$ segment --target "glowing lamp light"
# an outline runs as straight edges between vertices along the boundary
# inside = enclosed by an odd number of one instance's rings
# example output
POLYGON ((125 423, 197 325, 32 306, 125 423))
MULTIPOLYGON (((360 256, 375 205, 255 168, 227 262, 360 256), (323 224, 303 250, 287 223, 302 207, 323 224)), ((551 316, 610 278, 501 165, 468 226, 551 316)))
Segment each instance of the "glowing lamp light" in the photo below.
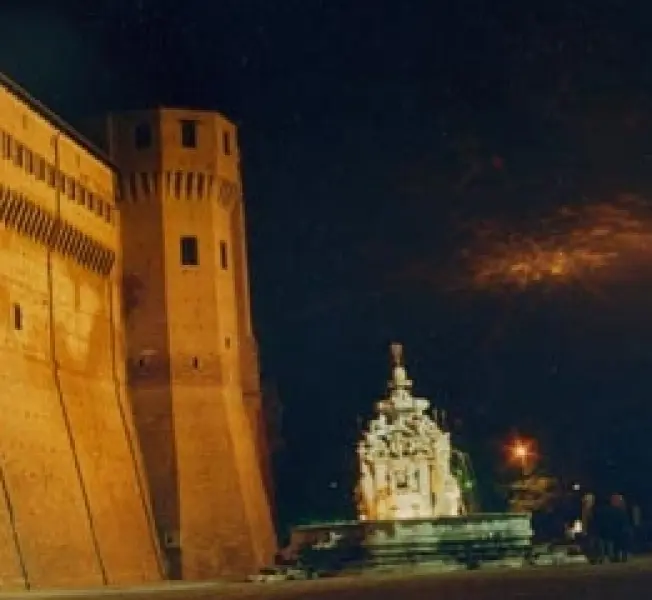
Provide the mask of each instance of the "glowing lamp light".
POLYGON ((519 441, 514 444, 513 450, 513 454, 515 458, 520 460, 524 460, 528 457, 529 453, 528 447, 522 442, 519 441))
POLYGON ((516 439, 508 449, 511 461, 519 463, 523 467, 524 467, 535 458, 535 454, 533 450, 531 442, 520 439, 516 439))

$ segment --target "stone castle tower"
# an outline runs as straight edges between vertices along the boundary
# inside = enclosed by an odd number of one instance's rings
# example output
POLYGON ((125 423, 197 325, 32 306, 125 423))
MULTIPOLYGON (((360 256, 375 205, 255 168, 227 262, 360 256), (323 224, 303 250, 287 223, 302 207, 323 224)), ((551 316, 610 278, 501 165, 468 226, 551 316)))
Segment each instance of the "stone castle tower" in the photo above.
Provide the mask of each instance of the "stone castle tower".
POLYGON ((217 113, 162 109, 109 116, 101 127, 102 144, 121 172, 121 211, 127 351, 130 392, 150 486, 157 526, 166 552, 171 576, 196 579, 239 573, 261 566, 272 558, 276 543, 260 460, 263 449, 257 445, 261 407, 257 352, 250 314, 243 203, 236 126, 217 113))

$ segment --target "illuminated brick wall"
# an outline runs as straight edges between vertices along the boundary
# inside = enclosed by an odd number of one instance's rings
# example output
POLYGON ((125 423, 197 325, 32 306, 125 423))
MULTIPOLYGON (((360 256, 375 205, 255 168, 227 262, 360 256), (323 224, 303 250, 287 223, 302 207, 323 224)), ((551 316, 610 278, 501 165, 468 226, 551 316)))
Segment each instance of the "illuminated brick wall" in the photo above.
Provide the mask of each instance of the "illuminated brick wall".
POLYGON ((115 175, 100 155, 63 124, 5 78, 0 78, 0 415, 0 589, 146 582, 161 579, 161 563, 149 499, 125 384, 121 309, 120 222, 115 206, 115 175))

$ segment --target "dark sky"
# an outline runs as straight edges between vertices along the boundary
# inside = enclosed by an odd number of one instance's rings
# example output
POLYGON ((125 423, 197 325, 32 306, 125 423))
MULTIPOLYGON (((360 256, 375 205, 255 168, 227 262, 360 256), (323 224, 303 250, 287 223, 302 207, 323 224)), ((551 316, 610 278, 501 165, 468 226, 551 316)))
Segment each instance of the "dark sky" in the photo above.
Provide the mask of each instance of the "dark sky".
POLYGON ((646 491, 639 474, 652 467, 647 442, 652 402, 651 273, 644 250, 632 260, 641 267, 629 278, 594 276, 519 289, 475 286, 459 259, 476 224, 484 219, 508 220, 516 229, 566 205, 610 203, 626 192, 648 199, 652 181, 652 12, 643 1, 589 1, 277 0, 93 0, 41 2, 0 2, 0 68, 73 123, 86 115, 112 109, 157 105, 178 105, 221 110, 240 125, 249 227, 254 308, 265 376, 276 383, 285 409, 286 450, 279 471, 281 503, 293 514, 330 510, 338 502, 327 482, 347 480, 358 414, 368 414, 385 387, 389 341, 402 340, 417 390, 448 409, 478 464, 491 463, 492 442, 514 429, 537 437, 553 472, 584 479, 594 476, 639 495, 646 491))

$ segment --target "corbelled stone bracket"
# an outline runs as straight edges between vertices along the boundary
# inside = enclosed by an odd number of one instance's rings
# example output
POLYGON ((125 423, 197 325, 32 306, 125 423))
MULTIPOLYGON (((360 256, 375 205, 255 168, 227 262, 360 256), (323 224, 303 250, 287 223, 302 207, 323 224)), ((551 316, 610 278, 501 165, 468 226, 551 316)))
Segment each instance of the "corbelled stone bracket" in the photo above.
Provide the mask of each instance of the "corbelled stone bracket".
POLYGON ((8 228, 28 237, 63 256, 68 256, 84 267, 105 276, 109 275, 115 262, 115 252, 82 232, 71 224, 57 217, 50 212, 40 207, 24 195, 4 186, 0 186, 0 221, 8 228))

